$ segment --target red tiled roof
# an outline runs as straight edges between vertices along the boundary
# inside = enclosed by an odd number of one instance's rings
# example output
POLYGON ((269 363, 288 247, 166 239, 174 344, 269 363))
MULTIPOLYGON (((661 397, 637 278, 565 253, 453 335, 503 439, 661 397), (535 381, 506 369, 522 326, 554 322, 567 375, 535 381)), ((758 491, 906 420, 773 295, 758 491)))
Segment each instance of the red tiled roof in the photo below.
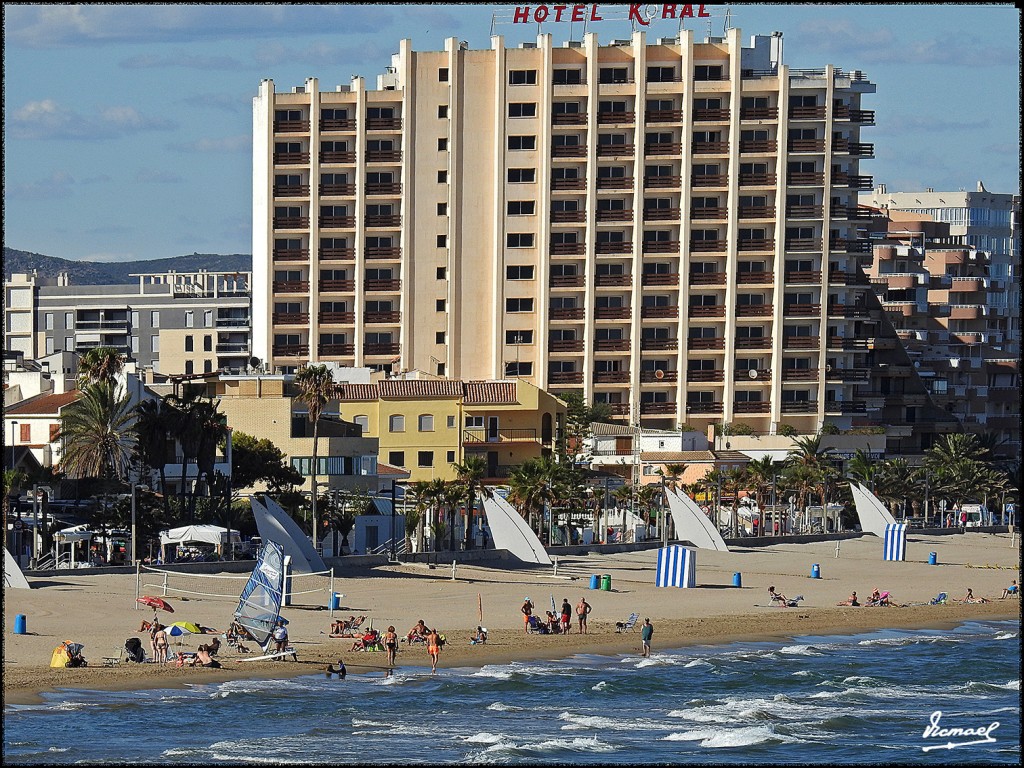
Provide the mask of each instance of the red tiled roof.
POLYGON ((462 395, 462 382, 458 380, 438 379, 416 379, 412 380, 394 379, 385 379, 378 383, 381 398, 459 397, 462 395))
POLYGON ((516 394, 516 383, 508 381, 497 382, 489 381, 473 381, 464 383, 464 401, 466 405, 497 404, 514 404, 518 402, 516 394))
POLYGON ((696 463, 713 462, 716 456, 709 450, 703 451, 663 451, 641 452, 640 457, 641 461, 668 463, 696 463))
POLYGON ((81 393, 76 388, 68 392, 59 394, 42 394, 28 399, 5 410, 5 416, 22 415, 55 415, 59 414, 59 409, 78 399, 81 393))
POLYGON ((339 400, 348 401, 373 401, 378 399, 379 391, 376 384, 345 384, 337 387, 337 396, 339 400))
POLYGON ((407 477, 412 473, 407 469, 380 462, 377 462, 377 476, 387 476, 391 475, 407 477))

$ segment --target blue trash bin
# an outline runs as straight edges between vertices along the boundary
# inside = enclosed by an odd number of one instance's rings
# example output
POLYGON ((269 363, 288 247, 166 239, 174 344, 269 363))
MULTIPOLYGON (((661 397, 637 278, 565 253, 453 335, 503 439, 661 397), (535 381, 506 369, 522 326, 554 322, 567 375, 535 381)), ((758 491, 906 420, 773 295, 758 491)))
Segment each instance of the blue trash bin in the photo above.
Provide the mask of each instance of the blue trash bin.
POLYGON ((819 564, 813 564, 811 570, 810 577, 814 579, 821 579, 820 572, 820 568, 819 564))
POLYGON ((338 610, 340 606, 340 599, 341 595, 335 592, 331 594, 330 605, 330 610, 338 610))
POLYGON ((27 634, 26 616, 23 614, 16 614, 14 622, 14 634, 22 635, 27 634))
POLYGON ((733 574, 733 586, 738 588, 742 588, 742 580, 740 571, 733 574))
POLYGON ((929 552, 928 563, 930 565, 937 565, 937 552, 929 552))
POLYGON ((593 590, 599 589, 600 585, 600 575, 592 575, 590 579, 590 584, 589 588, 593 590))

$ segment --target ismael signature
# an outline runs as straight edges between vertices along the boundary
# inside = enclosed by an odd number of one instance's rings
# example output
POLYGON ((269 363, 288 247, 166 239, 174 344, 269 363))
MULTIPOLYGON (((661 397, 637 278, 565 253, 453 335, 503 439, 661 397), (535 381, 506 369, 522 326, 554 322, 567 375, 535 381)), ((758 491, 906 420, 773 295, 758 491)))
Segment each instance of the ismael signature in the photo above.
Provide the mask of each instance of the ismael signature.
POLYGON ((964 746, 988 743, 995 743, 996 739, 992 738, 991 732, 999 727, 1000 723, 996 720, 989 725, 975 728, 961 728, 957 727, 945 728, 940 727, 942 711, 934 711, 931 716, 929 725, 925 727, 922 738, 938 738, 949 739, 945 744, 934 744, 922 747, 922 751, 926 752, 937 749, 951 749, 964 746), (974 737, 969 740, 957 742, 952 741, 953 737, 966 738, 974 737))

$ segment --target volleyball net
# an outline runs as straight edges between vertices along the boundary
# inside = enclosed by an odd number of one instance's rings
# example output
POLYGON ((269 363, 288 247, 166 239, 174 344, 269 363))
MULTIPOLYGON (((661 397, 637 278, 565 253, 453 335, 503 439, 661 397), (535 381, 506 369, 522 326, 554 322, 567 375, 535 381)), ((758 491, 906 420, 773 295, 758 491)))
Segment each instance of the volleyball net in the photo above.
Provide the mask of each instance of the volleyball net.
MULTIPOLYGON (((186 597, 202 599, 237 601, 251 574, 202 574, 156 568, 142 565, 137 574, 136 596, 148 595, 164 597, 186 597)), ((333 570, 311 573, 298 573, 288 572, 285 579, 284 604, 290 606, 329 607, 334 589, 333 570)))

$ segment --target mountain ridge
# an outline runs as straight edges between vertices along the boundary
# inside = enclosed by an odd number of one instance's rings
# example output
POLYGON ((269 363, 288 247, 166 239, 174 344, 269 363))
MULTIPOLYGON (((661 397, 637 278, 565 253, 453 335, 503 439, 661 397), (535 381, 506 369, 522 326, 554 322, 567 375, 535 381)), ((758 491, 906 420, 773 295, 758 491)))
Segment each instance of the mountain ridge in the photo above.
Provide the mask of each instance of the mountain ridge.
POLYGON ((3 251, 4 279, 8 281, 13 273, 31 273, 34 269, 41 278, 56 278, 60 272, 68 272, 71 285, 105 285, 128 284, 136 281, 130 274, 176 271, 181 272, 193 272, 201 270, 231 272, 251 271, 252 259, 250 254, 203 254, 197 253, 148 260, 142 259, 120 262, 98 262, 73 260, 5 247, 3 251))

